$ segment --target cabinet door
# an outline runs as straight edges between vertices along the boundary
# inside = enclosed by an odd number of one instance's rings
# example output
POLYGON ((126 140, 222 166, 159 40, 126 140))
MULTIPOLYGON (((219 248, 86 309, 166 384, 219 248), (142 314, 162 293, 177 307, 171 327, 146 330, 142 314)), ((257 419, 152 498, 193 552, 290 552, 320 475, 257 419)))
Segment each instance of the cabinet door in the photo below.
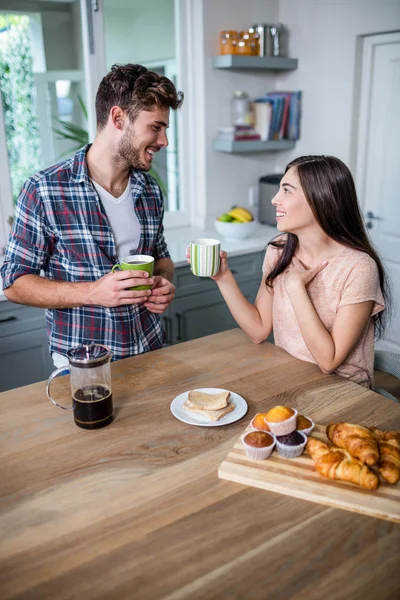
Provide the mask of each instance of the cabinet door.
POLYGON ((165 334, 165 340, 163 346, 169 346, 174 343, 173 322, 173 317, 171 313, 171 306, 161 315, 161 324, 165 334))
MULTIPOLYGON (((260 282, 262 275, 262 265, 264 252, 253 253, 230 257, 228 259, 229 266, 235 276, 235 278, 240 287, 244 286, 251 282, 256 281, 260 282)), ((207 277, 195 277, 188 266, 181 266, 176 269, 174 277, 174 283, 176 287, 176 298, 212 291, 216 289, 216 285, 214 281, 207 277)))
MULTIPOLYGON (((3 391, 37 382, 48 378, 54 367, 48 352, 48 346, 46 328, 42 328, 32 331, 15 334, 11 336, 5 336, 0 338, 0 391, 3 391)), ((46 391, 43 387, 43 395, 46 391)))
MULTIPOLYGON (((237 326, 219 290, 213 291, 175 300, 171 306, 172 318, 173 342, 177 343, 191 340, 231 329, 237 326)), ((243 290, 246 298, 251 301, 255 298, 255 286, 248 286, 246 290, 243 290)))

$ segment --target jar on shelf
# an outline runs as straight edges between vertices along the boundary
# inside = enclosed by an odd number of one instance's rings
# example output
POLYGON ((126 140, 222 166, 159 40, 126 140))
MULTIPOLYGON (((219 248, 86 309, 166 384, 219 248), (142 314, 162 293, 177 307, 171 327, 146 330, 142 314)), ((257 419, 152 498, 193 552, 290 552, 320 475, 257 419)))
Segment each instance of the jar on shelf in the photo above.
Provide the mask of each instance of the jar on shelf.
POLYGON ((260 37, 257 31, 253 28, 249 28, 250 40, 251 54, 257 56, 261 55, 260 54, 260 37))
POLYGON ((251 55, 252 53, 252 49, 250 35, 249 31, 240 31, 238 36, 238 40, 236 46, 236 54, 245 55, 251 55))
POLYGON ((229 30, 225 30, 220 32, 220 55, 227 55, 236 54, 236 48, 238 37, 237 31, 229 30))
POLYGON ((243 91, 235 91, 235 92, 231 100, 231 123, 233 126, 244 125, 249 125, 249 97, 247 93, 243 91))
POLYGON ((257 24, 252 26, 251 29, 255 31, 259 34, 259 55, 262 56, 287 57, 289 54, 288 48, 289 42, 289 32, 286 26, 280 23, 274 24, 257 24))

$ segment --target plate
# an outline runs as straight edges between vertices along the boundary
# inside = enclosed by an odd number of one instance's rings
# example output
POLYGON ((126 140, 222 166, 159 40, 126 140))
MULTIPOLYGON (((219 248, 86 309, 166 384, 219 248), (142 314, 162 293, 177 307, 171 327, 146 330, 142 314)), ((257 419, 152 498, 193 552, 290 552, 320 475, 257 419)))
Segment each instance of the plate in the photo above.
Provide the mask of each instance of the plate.
MULTIPOLYGON (((172 414, 178 419, 188 424, 197 426, 214 427, 221 426, 233 423, 239 420, 247 413, 248 407, 247 402, 241 396, 234 392, 230 392, 230 401, 236 405, 235 409, 217 421, 211 421, 201 414, 188 412, 183 409, 183 403, 187 400, 189 391, 186 391, 179 395, 172 401, 170 406, 172 414)), ((218 388, 197 388, 196 391, 212 394, 229 391, 229 390, 218 388)))

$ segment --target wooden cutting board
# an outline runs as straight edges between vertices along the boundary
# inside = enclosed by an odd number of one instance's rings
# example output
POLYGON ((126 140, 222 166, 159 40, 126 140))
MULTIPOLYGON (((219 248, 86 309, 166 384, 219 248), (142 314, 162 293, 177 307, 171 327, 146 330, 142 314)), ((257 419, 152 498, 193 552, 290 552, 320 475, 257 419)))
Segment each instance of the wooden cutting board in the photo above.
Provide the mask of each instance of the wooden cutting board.
MULTIPOLYGON (((359 487, 353 484, 327 479, 318 474, 314 469, 314 462, 306 452, 301 456, 295 459, 286 459, 280 456, 275 449, 268 460, 254 460, 247 457, 242 444, 239 438, 219 468, 218 474, 220 478, 255 487, 299 498, 396 522, 400 522, 400 482, 395 485, 390 485, 382 481, 378 490, 372 491, 359 487)), ((316 425, 313 431, 312 436, 329 443, 325 434, 325 426, 316 425)), ((245 431, 252 430, 249 425, 245 431)))

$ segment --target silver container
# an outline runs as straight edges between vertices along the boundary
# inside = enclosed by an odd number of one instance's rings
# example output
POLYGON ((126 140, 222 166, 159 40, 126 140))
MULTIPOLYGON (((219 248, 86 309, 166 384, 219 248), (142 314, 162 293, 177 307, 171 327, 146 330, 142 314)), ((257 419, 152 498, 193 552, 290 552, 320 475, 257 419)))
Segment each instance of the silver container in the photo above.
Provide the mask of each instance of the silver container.
POLYGON ((285 25, 279 23, 274 24, 259 24, 253 25, 251 29, 253 29, 259 34, 259 49, 260 47, 259 55, 262 56, 288 57, 289 53, 288 45, 289 37, 289 32, 285 25))
POLYGON ((276 226, 276 210, 271 201, 279 190, 279 184, 284 174, 271 174, 260 178, 259 183, 259 219, 261 223, 273 226, 276 226))

